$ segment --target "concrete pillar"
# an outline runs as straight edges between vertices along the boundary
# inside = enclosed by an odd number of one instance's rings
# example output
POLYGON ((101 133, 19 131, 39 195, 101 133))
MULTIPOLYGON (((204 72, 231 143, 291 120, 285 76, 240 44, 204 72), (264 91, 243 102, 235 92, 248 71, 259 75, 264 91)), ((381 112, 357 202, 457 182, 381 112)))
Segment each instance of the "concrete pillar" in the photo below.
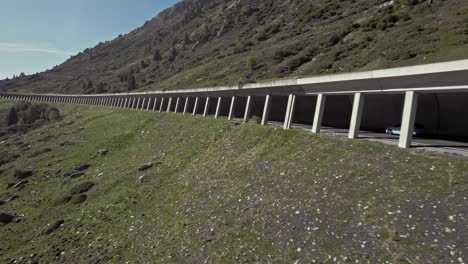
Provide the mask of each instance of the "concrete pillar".
POLYGON ((121 108, 125 108, 128 102, 128 98, 124 98, 121 103, 121 107, 120 105, 121 108))
POLYGON ((158 99, 156 96, 154 99, 153 107, 153 111, 156 111, 156 108, 158 99))
POLYGON ((296 96, 292 94, 290 94, 288 98, 287 108, 286 111, 284 123, 283 128, 286 129, 290 129, 293 118, 294 110, 295 106, 295 102, 296 96))
POLYGON ((146 107, 146 111, 149 111, 151 102, 152 100, 151 96, 150 98, 148 98, 147 106, 146 107))
POLYGON ((199 101, 199 99, 200 98, 196 97, 194 105, 193 114, 194 117, 197 113, 199 101))
POLYGON ((322 94, 318 94, 317 99, 316 107, 315 112, 314 119, 312 127, 312 133, 320 133, 320 131, 322 123, 323 115, 325 107, 326 99, 326 95, 322 94))
POLYGON ((137 103, 135 109, 138 110, 140 106, 141 98, 137 98, 137 103))
POLYGON ((187 97, 186 97, 183 111, 183 115, 186 115, 188 106, 188 102, 189 98, 187 97))
POLYGON ((418 104, 418 100, 419 94, 413 91, 408 91, 405 93, 405 97, 403 113, 401 126, 401 130, 399 142, 399 148, 410 148, 414 130, 414 126, 418 104))
POLYGON ((141 108, 142 112, 144 110, 145 102, 146 102, 146 98, 144 97, 142 101, 141 108))
POLYGON ((206 100, 205 106, 204 110, 203 117, 206 117, 208 115, 209 111, 209 109, 210 97, 207 97, 206 100))
POLYGON ((215 118, 219 118, 221 109, 222 97, 218 97, 217 105, 216 107, 215 118))
POLYGON ((132 101, 132 103, 131 108, 134 109, 136 104, 136 98, 134 97, 132 101))
POLYGON ((177 96, 176 103, 174 113, 177 113, 179 105, 180 98, 178 97, 177 96))
POLYGON ((268 121, 270 109, 271 103, 271 97, 270 95, 266 95, 264 107, 262 118, 261 125, 268 125, 268 121))
POLYGON ((159 111, 160 112, 162 112, 163 108, 163 106, 165 99, 166 98, 162 97, 160 106, 159 111))
POLYGON ((236 96, 232 96, 231 101, 230 109, 229 111, 228 120, 232 120, 234 117, 235 106, 236 96))
POLYGON ((172 103, 172 98, 169 98, 168 105, 166 111, 166 112, 170 112, 170 110, 172 103))
POLYGON ((352 113, 348 138, 353 139, 357 139, 359 135, 360 126, 361 124, 362 116, 364 105, 364 95, 361 93, 358 93, 354 94, 354 99, 352 113))
POLYGON ((246 123, 249 121, 251 113, 252 104, 252 100, 251 96, 248 96, 247 99, 246 106, 244 114, 244 118, 243 122, 246 123))

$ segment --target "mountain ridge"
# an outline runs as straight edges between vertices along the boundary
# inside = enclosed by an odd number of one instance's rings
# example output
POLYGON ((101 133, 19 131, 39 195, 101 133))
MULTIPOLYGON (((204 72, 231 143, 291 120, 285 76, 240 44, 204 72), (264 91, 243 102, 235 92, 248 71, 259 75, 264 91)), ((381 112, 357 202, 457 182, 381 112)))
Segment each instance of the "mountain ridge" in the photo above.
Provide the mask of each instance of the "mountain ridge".
POLYGON ((348 2, 334 1, 273 1, 269 2, 240 0, 231 1, 185 0, 163 11, 140 27, 131 32, 86 50, 50 70, 38 74, 0 81, 0 91, 78 93, 98 93, 179 89, 251 82, 287 77, 378 69, 468 58, 468 3, 460 0, 434 1, 430 4, 426 1, 352 1, 348 2), (134 85, 129 84, 132 78, 136 80, 134 85))

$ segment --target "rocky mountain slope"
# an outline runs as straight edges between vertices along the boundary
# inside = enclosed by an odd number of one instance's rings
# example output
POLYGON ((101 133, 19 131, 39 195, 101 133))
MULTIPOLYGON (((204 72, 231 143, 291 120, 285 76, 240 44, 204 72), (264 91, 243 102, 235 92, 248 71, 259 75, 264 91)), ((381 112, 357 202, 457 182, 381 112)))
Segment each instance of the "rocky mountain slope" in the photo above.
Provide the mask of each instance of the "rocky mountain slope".
POLYGON ((374 69, 468 58, 468 2, 464 0, 396 0, 392 1, 372 0, 339 1, 335 0, 273 0, 269 1, 249 0, 185 0, 168 9, 132 32, 84 51, 50 70, 30 76, 22 76, 14 80, 0 81, 0 90, 19 91, 73 93, 90 93, 123 92, 130 90, 180 89, 258 81, 276 78, 374 69))
MULTIPOLYGON (((468 163, 466 159, 428 154, 416 150, 404 150, 382 144, 312 135, 300 130, 285 130, 249 123, 163 113, 83 107, 71 105, 56 105, 64 119, 20 134, 10 134, 0 137, 0 263, 466 263, 468 256, 466 244, 468 220, 468 163), (115 124, 126 124, 117 130, 115 124)), ((12 102, 0 101, 0 109, 10 109, 12 102)))

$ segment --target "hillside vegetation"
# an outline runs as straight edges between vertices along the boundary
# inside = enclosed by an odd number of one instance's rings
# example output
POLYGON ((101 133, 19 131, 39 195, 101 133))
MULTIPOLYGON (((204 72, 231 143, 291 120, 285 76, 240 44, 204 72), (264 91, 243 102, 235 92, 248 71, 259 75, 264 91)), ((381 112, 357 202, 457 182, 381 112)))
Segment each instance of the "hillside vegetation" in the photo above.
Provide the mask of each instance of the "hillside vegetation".
POLYGON ((464 0, 396 0, 392 1, 376 0, 355 0, 351 1, 323 0, 304 1, 300 0, 185 0, 166 10, 134 31, 86 50, 48 71, 29 76, 21 76, 13 80, 0 81, 0 90, 11 91, 77 93, 99 93, 144 90, 180 89, 251 82, 286 77, 367 70, 461 59, 468 59, 468 2, 464 0))
MULTIPOLYGON (((5 263, 234 263, 342 263, 347 262, 388 263, 463 263, 468 257, 466 245, 468 202, 468 160, 434 155, 373 143, 318 136, 297 130, 282 130, 255 124, 163 113, 56 105, 63 116, 61 120, 18 134, 1 136, 0 201, 0 236, 0 262, 5 263)), ((11 109, 12 102, 0 101, 0 109, 11 109)))

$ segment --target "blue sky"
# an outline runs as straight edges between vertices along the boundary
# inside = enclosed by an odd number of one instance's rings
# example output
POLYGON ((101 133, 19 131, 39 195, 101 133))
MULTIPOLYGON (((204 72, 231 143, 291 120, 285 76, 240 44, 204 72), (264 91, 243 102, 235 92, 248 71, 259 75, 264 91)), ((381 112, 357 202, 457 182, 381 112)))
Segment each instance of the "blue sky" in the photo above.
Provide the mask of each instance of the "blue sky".
POLYGON ((163 10, 175 4, 179 0, 46 0, 1 0, 0 15, 0 79, 24 72, 28 74, 43 71, 63 62, 71 56, 102 41, 110 40, 121 34, 127 33, 140 26, 163 10))

